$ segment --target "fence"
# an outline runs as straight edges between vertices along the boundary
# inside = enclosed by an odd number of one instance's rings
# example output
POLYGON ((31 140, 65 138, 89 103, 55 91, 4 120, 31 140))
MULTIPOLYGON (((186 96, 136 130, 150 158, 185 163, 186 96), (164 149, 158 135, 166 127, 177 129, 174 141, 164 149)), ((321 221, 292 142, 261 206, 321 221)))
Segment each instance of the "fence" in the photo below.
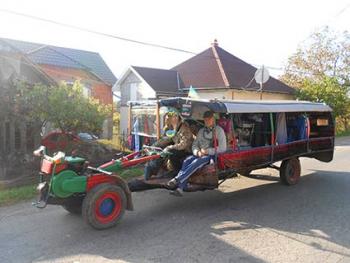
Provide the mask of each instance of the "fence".
POLYGON ((4 120, 0 122, 0 189, 2 185, 8 186, 13 185, 25 184, 32 180, 33 177, 37 171, 38 160, 34 158, 32 152, 40 143, 40 126, 34 124, 16 120, 4 120))
POLYGON ((0 149, 1 157, 5 157, 12 154, 17 153, 21 153, 25 154, 30 153, 40 144, 40 126, 29 123, 18 121, 2 121, 0 124, 0 149))

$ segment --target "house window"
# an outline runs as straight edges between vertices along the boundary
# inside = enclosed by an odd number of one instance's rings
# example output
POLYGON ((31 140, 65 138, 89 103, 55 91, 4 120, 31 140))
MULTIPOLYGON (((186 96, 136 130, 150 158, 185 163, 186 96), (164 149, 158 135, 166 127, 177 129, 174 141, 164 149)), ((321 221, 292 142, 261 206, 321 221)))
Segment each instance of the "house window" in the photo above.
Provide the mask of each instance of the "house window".
POLYGON ((83 89, 83 93, 85 97, 91 97, 91 86, 89 85, 82 85, 83 89))
MULTIPOLYGON (((91 85, 83 83, 80 83, 80 84, 82 88, 83 95, 86 97, 91 97, 91 89, 92 91, 91 85)), ((70 81, 66 81, 66 85, 69 87, 73 87, 74 83, 75 82, 70 81)))
POLYGON ((138 84, 136 83, 131 83, 130 86, 130 101, 136 101, 137 99, 137 92, 138 84))

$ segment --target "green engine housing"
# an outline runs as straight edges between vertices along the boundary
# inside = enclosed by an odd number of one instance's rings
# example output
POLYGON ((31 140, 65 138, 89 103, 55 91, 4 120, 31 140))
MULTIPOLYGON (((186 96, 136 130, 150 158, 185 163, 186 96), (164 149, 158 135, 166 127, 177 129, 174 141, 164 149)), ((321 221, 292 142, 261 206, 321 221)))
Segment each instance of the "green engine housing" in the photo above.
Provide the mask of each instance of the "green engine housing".
MULTIPOLYGON (((86 191, 87 180, 86 176, 79 176, 75 171, 71 170, 65 170, 53 176, 51 180, 51 191, 55 197, 63 198, 67 198, 75 193, 82 193, 86 191)), ((65 161, 69 163, 73 167, 77 165, 82 165, 85 161, 85 159, 78 157, 73 157, 69 156, 65 157, 65 161)))

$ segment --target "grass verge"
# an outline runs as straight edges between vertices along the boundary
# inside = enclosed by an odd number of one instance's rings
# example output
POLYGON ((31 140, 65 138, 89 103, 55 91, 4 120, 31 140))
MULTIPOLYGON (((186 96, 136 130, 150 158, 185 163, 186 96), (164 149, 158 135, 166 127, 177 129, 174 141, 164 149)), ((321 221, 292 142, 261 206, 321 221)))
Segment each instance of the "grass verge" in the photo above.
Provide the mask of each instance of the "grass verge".
POLYGON ((350 136, 350 130, 346 131, 344 131, 338 132, 336 133, 336 137, 350 136))
POLYGON ((23 186, 6 189, 0 189, 0 206, 9 205, 23 200, 27 200, 33 198, 36 194, 36 185, 26 185, 28 186, 23 186))

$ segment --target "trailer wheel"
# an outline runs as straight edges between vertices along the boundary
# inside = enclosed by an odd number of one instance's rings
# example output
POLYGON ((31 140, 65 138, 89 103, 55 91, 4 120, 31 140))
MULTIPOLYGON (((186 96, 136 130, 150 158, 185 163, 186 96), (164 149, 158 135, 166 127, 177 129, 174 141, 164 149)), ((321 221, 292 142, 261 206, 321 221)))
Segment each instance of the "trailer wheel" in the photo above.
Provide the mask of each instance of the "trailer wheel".
POLYGON ((122 188, 116 185, 103 183, 105 184, 98 185, 88 192, 83 202, 82 210, 82 214, 85 221, 93 227, 97 229, 104 229, 112 227, 120 221, 124 214, 127 202, 125 193, 122 188))
POLYGON ((300 178, 301 170, 300 162, 299 159, 295 158, 292 159, 284 160, 281 165, 280 170, 280 179, 283 184, 289 185, 293 185, 297 184, 300 178))
POLYGON ((75 214, 76 214, 80 215, 82 212, 82 205, 84 197, 80 197, 80 196, 73 199, 71 199, 62 205, 63 208, 70 213, 75 214))

